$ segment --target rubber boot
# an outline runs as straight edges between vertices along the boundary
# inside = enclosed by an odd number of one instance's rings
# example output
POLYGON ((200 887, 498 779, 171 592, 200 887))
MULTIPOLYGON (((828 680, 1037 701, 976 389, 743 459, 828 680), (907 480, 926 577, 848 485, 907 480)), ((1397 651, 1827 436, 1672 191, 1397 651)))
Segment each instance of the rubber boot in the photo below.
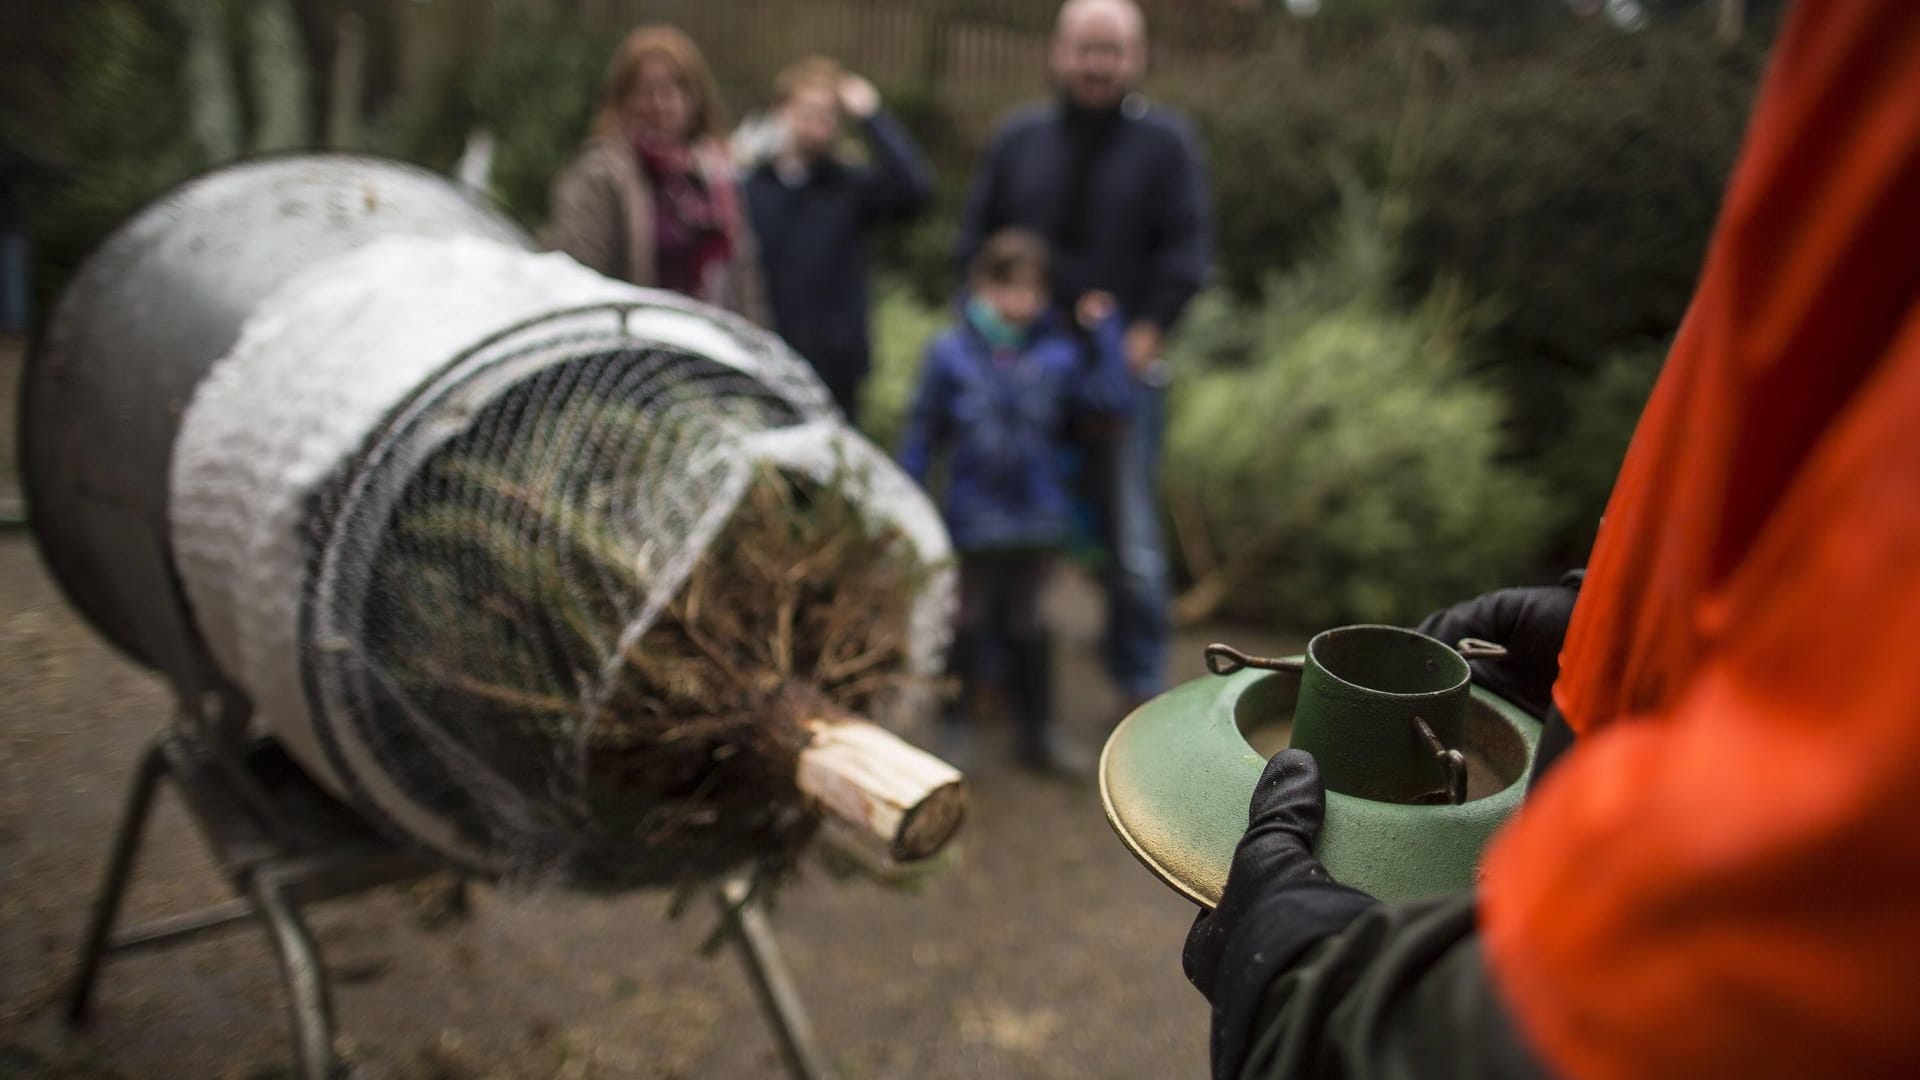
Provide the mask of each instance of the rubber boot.
POLYGON ((964 773, 973 763, 971 720, 968 709, 978 695, 982 652, 980 631, 957 631, 948 656, 947 676, 958 684, 942 711, 936 725, 934 753, 964 773))
POLYGON ((1053 723, 1052 665, 1052 640, 1045 632, 1009 641, 1009 669, 1011 689, 1015 696, 1016 736, 1015 750, 1018 763, 1031 771, 1052 776, 1083 778, 1091 774, 1090 762, 1063 743, 1053 723))

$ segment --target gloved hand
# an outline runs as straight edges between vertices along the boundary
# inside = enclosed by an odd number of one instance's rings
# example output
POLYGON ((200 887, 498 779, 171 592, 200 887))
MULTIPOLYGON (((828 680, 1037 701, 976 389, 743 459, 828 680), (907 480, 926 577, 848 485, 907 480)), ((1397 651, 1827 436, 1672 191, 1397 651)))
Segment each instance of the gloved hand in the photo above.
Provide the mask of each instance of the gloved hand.
POLYGON ((1272 891, 1292 885, 1333 881, 1311 850, 1322 825, 1325 809, 1325 792, 1315 759, 1305 751, 1290 749, 1279 751, 1267 764, 1250 802, 1250 826, 1236 848, 1220 903, 1212 912, 1202 911, 1192 925, 1183 950, 1183 967, 1188 979, 1213 1002, 1227 942, 1254 906, 1272 891))
POLYGON ((1558 676, 1558 659, 1578 593, 1578 575, 1571 575, 1559 585, 1507 588, 1484 594, 1429 615, 1416 629, 1451 646, 1470 636, 1506 646, 1507 656, 1469 661, 1475 683, 1527 710, 1535 719, 1544 719, 1551 705, 1551 689, 1558 676))

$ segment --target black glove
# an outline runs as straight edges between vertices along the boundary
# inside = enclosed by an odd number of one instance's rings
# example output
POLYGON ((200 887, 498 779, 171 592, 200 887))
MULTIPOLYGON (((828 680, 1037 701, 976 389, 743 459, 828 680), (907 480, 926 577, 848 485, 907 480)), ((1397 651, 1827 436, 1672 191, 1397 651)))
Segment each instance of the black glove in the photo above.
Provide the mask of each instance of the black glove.
POLYGON ((1250 827, 1238 844, 1218 908, 1198 915, 1185 942, 1182 965, 1189 979, 1212 1004, 1211 1053, 1215 1076, 1237 1075, 1255 1029, 1267 988, 1318 944, 1379 902, 1364 892, 1335 883, 1311 850, 1324 818, 1325 793, 1315 760, 1305 751, 1289 749, 1274 755, 1265 769, 1250 802, 1250 827))
POLYGON ((1188 978, 1210 1001, 1214 1000, 1227 943, 1259 902, 1273 892, 1300 884, 1332 884, 1332 880, 1311 849, 1322 825, 1325 808, 1325 791, 1314 758, 1305 751, 1289 749, 1278 752, 1267 764, 1250 802, 1250 827, 1237 846, 1220 903, 1212 912, 1202 911, 1191 926, 1183 953, 1183 967, 1188 978))
POLYGON ((1456 646, 1461 638, 1478 638, 1505 646, 1507 656, 1469 661, 1474 682, 1544 720, 1551 705, 1551 691, 1558 674, 1558 659, 1577 596, 1578 574, 1573 574, 1558 585, 1508 588, 1486 593, 1429 615, 1416 629, 1447 644, 1456 646))

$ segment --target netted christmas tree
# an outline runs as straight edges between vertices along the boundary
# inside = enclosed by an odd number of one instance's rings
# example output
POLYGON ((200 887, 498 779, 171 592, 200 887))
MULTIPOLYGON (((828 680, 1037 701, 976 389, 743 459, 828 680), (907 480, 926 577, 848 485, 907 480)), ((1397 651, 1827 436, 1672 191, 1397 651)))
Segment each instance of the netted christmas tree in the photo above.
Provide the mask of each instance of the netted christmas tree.
MULTIPOLYGON (((699 379, 673 379, 667 392, 605 393, 607 376, 658 361, 603 357, 553 369, 501 395, 411 474, 376 552, 357 654, 375 661, 385 755, 409 774, 417 799, 463 808, 456 818, 479 846, 503 849, 518 872, 592 888, 698 884, 738 869, 777 876, 812 837, 833 790, 806 790, 809 752, 871 727, 857 721, 930 682, 911 662, 915 614, 934 572, 900 530, 863 506, 864 478, 843 463, 823 478, 763 461, 741 471, 742 448, 781 406, 760 395, 719 392, 699 379), (732 507, 689 530, 658 525, 689 520, 690 500, 732 507)), ((961 803, 958 785, 916 805, 894 831, 891 854, 906 860, 937 846, 957 824, 961 803)))

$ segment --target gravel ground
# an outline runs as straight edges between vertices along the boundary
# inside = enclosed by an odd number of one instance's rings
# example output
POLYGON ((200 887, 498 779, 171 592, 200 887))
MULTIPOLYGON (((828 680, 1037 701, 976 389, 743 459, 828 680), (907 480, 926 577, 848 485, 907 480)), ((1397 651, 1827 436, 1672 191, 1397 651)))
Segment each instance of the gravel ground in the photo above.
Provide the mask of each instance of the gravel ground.
MULTIPOLYGON (((1135 864, 1107 829, 1092 788, 1030 779, 1001 761, 999 730, 982 732, 971 817, 949 863, 911 893, 809 871, 782 896, 774 920, 827 1054, 844 1077, 1171 1077, 1204 1075, 1206 1008, 1179 973, 1178 947, 1193 910, 1135 864)), ((165 687, 111 651, 63 603, 22 531, 0 531, 0 1077, 275 1077, 289 1075, 280 983, 264 939, 248 926, 174 950, 110 961, 89 1027, 71 1034, 58 1023, 58 1000, 136 756, 167 715, 165 687)), ((311 918, 333 975, 342 1048, 363 1076, 439 1080, 487 1077, 778 1077, 776 1051, 734 960, 697 954, 714 921, 709 908, 670 922, 663 897, 645 894, 612 900, 476 889, 468 918, 439 919, 431 888, 377 891, 313 909, 311 918)), ((179 808, 163 796, 124 916, 138 921, 226 898, 179 808)), ((1085 581, 1067 578, 1053 599, 1066 642, 1059 685, 1063 727, 1094 747, 1113 718, 1114 701, 1088 659, 1098 604, 1085 581)), ((1176 653, 1181 678, 1199 675, 1201 635, 1185 635, 1176 653)), ((0 342, 0 391, 12 392, 16 353, 0 342)), ((0 399, 0 444, 12 448, 12 401, 0 399)), ((0 503, 11 494, 12 477, 0 474, 0 503)), ((1289 645, 1240 634, 1253 647, 1289 645)))

